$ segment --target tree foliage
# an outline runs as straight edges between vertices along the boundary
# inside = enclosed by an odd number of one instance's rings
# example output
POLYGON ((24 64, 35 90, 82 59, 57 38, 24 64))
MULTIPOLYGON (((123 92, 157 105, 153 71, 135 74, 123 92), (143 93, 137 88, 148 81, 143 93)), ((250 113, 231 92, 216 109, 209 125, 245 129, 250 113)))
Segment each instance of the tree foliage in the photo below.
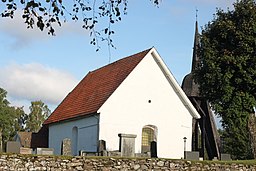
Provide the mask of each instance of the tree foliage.
POLYGON ((19 119, 25 115, 23 108, 24 107, 16 107, 10 106, 10 104, 8 100, 6 99, 7 93, 8 92, 1 88, 0 89, 0 131, 2 132, 3 140, 4 144, 13 137, 16 133, 16 131, 18 131, 22 130, 22 126, 21 119, 19 119))
POLYGON ((28 117, 26 121, 26 130, 30 131, 31 132, 37 132, 41 129, 42 125, 45 120, 50 114, 51 111, 49 110, 47 105, 46 105, 41 101, 33 101, 35 102, 31 102, 31 106, 29 107, 30 111, 29 115, 26 117, 28 117))
POLYGON ((248 131, 248 120, 254 111, 253 109, 256 105, 256 2, 253 0, 242 0, 234 3, 234 9, 226 12, 220 9, 218 9, 213 20, 206 25, 202 31, 200 53, 201 62, 195 73, 195 77, 200 86, 200 90, 202 95, 209 100, 216 113, 222 117, 222 125, 224 129, 224 134, 227 146, 227 151, 232 154, 234 158, 240 159, 251 158, 252 156, 250 144, 250 135, 248 131))
POLYGON ((5 98, 7 97, 7 93, 4 89, 0 88, 0 131, 2 132, 2 136, 3 144, 5 145, 7 141, 10 141, 18 131, 25 131, 38 132, 40 129, 45 119, 49 116, 50 112, 50 111, 47 106, 41 101, 37 101, 31 102, 30 110, 30 114, 26 114, 23 109, 23 107, 18 107, 10 106, 10 105, 9 101, 5 98))
MULTIPOLYGON (((100 47, 99 44, 99 40, 103 41, 107 41, 108 45, 114 47, 112 41, 111 36, 114 32, 111 26, 115 23, 121 21, 122 16, 128 13, 127 12, 128 0, 104 0, 100 1, 94 0, 75 0, 71 1, 53 0, 0 0, 5 7, 1 14, 2 17, 6 17, 13 18, 16 11, 18 9, 22 10, 22 17, 24 21, 28 28, 32 28, 37 27, 42 31, 47 28, 48 34, 55 35, 55 29, 56 25, 61 26, 63 22, 66 22, 67 20, 82 21, 82 28, 89 30, 92 39, 90 43, 96 46, 98 51, 100 47), (99 23, 106 23, 106 26, 98 26, 101 25, 105 25, 99 23)), ((158 5, 161 0, 149 0, 158 5)))

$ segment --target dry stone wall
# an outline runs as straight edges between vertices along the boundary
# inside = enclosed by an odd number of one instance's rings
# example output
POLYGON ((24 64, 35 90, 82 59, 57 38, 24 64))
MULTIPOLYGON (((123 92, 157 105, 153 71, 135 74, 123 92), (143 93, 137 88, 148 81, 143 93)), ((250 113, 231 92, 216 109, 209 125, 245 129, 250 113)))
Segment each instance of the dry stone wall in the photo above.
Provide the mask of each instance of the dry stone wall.
POLYGON ((229 163, 229 164, 214 162, 201 162, 178 160, 157 159, 127 158, 113 158, 101 157, 97 158, 81 157, 73 157, 45 156, 19 155, 15 154, 7 155, 3 153, 0 157, 0 171, 8 170, 19 171, 34 171, 38 170, 61 171, 81 170, 88 171, 96 170, 99 171, 128 171, 132 170, 141 171, 146 171, 150 170, 159 171, 166 171, 170 170, 177 171, 206 171, 210 170, 219 171, 256 171, 256 163, 248 165, 244 164, 229 163))

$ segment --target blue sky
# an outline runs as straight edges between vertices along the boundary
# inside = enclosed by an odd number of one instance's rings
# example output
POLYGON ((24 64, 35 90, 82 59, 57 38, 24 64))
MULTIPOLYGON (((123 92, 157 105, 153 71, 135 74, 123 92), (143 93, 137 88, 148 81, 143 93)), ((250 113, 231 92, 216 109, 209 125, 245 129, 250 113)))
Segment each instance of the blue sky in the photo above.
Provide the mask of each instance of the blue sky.
MULTIPOLYGON (((0 86, 8 91, 8 100, 15 106, 24 106, 28 113, 29 102, 37 100, 41 100, 48 104, 52 111, 85 75, 90 71, 98 68, 109 63, 109 56, 107 44, 102 43, 100 52, 95 52, 96 48, 89 44, 90 40, 89 33, 81 28, 81 23, 69 21, 60 28, 56 30, 56 36, 48 36, 46 32, 42 32, 37 30, 28 30, 22 20, 17 16, 14 20, 0 18, 0 86)), ((204 26, 208 21, 212 20, 217 7, 219 7, 225 10, 233 4, 234 0, 163 0, 159 7, 154 6, 149 0, 128 0, 128 14, 123 17, 121 22, 117 23, 112 27, 115 32, 113 39, 116 49, 111 49, 111 62, 144 50, 154 46, 158 51, 178 82, 181 84, 183 77, 190 72, 196 15, 196 9, 198 9, 198 19, 199 27, 204 26)))

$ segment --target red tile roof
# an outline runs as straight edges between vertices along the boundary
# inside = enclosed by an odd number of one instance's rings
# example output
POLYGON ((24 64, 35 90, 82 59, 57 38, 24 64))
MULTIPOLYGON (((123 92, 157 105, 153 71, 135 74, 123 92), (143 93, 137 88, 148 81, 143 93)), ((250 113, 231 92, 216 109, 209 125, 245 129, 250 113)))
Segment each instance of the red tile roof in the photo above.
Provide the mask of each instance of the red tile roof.
POLYGON ((76 87, 72 90, 55 110, 43 124, 49 124, 74 118, 92 114, 96 113, 98 110, 124 80, 151 49, 149 49, 119 60, 115 62, 93 71, 88 73, 76 87))

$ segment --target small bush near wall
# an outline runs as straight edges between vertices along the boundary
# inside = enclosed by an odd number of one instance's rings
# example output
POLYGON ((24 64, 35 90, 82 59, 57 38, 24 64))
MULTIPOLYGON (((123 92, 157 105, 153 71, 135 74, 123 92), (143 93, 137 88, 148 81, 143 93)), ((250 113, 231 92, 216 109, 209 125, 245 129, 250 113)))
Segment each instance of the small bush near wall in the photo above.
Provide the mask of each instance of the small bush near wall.
POLYGON ((240 171, 244 170, 251 171, 255 171, 256 167, 256 161, 234 161, 230 162, 206 161, 193 161, 177 160, 165 159, 137 158, 121 158, 99 157, 76 157, 54 156, 41 156, 29 155, 7 154, 0 154, 0 170, 17 170, 21 171, 44 170, 58 171, 69 170, 83 170, 87 171, 96 170, 109 171, 113 171, 124 170, 122 171, 136 170, 140 171, 145 170, 145 171, 150 170, 158 171, 162 170, 193 171, 201 170, 208 171, 206 170, 227 171, 240 171))

